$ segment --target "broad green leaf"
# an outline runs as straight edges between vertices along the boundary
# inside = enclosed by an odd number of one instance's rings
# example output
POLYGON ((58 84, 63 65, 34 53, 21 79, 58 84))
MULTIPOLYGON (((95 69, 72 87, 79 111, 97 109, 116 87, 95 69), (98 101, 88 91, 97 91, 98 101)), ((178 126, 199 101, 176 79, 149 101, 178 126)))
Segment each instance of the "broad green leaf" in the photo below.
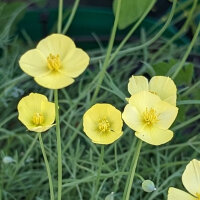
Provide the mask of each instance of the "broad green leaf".
MULTIPOLYGON (((144 12, 148 7, 151 2, 151 0, 122 0, 121 3, 120 15, 119 19, 118 26, 119 29, 123 29, 125 28, 137 20, 144 12)), ((116 14, 117 4, 118 0, 114 0, 113 3, 113 8, 114 14, 116 14)))
MULTIPOLYGON (((173 74, 174 70, 175 70, 179 63, 179 61, 174 59, 172 59, 168 62, 161 62, 154 65, 153 66, 154 71, 155 69, 156 75, 166 76, 169 76, 173 74)), ((175 79, 176 80, 174 80, 177 85, 189 85, 191 83, 193 75, 193 69, 194 67, 192 63, 186 63, 181 70, 175 79)))

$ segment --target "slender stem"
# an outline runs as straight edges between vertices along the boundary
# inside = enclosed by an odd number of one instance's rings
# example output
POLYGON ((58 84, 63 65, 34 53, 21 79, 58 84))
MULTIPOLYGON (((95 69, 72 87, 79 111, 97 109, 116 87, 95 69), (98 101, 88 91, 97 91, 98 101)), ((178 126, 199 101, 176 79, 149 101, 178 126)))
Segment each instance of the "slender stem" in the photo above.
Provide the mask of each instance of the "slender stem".
POLYGON ((57 31, 59 33, 63 32, 62 31, 62 19, 63 5, 63 0, 59 0, 58 16, 57 31))
POLYGON ((175 79, 178 74, 184 65, 186 60, 187 60, 188 57, 192 49, 199 34, 200 30, 200 23, 199 23, 195 33, 191 42, 181 61, 176 70, 172 76, 172 79, 175 79))
POLYGON ((121 6, 121 1, 123 0, 118 0, 116 14, 114 24, 112 30, 111 36, 109 41, 108 48, 106 54, 106 55, 102 68, 100 72, 98 81, 97 82, 97 86, 95 90, 92 98, 91 103, 92 105, 96 100, 96 98, 99 92, 100 88, 101 85, 104 78, 105 73, 107 68, 109 64, 109 60, 112 50, 114 42, 117 29, 117 27, 119 19, 120 10, 121 6))
POLYGON ((38 138, 38 137, 37 133, 34 139, 26 152, 23 157, 20 161, 15 170, 13 176, 12 174, 13 179, 21 167, 24 163, 30 153, 34 146, 38 138))
POLYGON ((102 169, 104 154, 104 145, 101 145, 101 152, 98 162, 98 169, 96 183, 95 182, 95 187, 92 197, 92 199, 98 199, 97 193, 99 185, 100 180, 100 176, 102 169))
POLYGON ((58 90, 54 90, 54 98, 55 106, 56 122, 56 129, 57 145, 58 162, 58 200, 61 200, 62 192, 62 157, 61 144, 60 127, 59 115, 58 96, 58 90))
POLYGON ((53 200, 54 200, 54 196, 53 185, 51 173, 49 164, 46 154, 44 147, 43 141, 42 138, 41 133, 38 133, 40 145, 42 152, 45 163, 46 168, 49 181, 50 193, 50 199, 53 200))
MULTIPOLYGON (((174 0, 173 3, 172 8, 170 12, 169 16, 166 22, 157 34, 149 40, 143 44, 133 47, 125 49, 120 51, 120 48, 117 53, 117 51, 115 51, 115 52, 111 54, 111 57, 109 62, 111 62, 117 54, 119 54, 121 56, 126 55, 130 53, 132 53, 150 45, 156 41, 164 32, 167 28, 172 20, 173 17, 175 12, 177 1, 178 0, 174 0), (114 55, 115 53, 116 55, 114 55)), ((100 56, 93 58, 92 58, 90 63, 100 62, 98 61, 104 59, 105 55, 101 56, 100 56)), ((123 46, 122 44, 121 49, 123 46)), ((123 42, 122 40, 121 44, 123 42)), ((136 27, 136 24, 135 25, 136 27)))
POLYGON ((180 29, 178 33, 175 34, 172 38, 167 41, 167 43, 160 48, 159 49, 153 56, 152 54, 152 57, 151 62, 153 63, 160 54, 162 54, 165 49, 177 39, 180 38, 181 35, 185 33, 183 32, 186 32, 189 25, 192 20, 193 15, 197 5, 197 0, 194 0, 193 5, 188 16, 187 17, 185 22, 181 29, 180 29))
POLYGON ((64 34, 67 32, 73 20, 78 7, 80 0, 75 0, 71 13, 67 22, 62 32, 64 34))
POLYGON ((126 183, 126 184, 123 196, 123 200, 129 200, 131 190, 133 181, 134 178, 137 165, 140 152, 142 144, 142 140, 139 140, 137 144, 133 158, 131 165, 131 166, 128 176, 126 183))
POLYGON ((125 44, 134 32, 142 22, 147 15, 150 11, 154 5, 156 1, 157 0, 152 0, 152 1, 148 7, 140 18, 137 22, 128 33, 119 45, 115 51, 112 55, 109 61, 109 63, 114 59, 120 50, 125 44))

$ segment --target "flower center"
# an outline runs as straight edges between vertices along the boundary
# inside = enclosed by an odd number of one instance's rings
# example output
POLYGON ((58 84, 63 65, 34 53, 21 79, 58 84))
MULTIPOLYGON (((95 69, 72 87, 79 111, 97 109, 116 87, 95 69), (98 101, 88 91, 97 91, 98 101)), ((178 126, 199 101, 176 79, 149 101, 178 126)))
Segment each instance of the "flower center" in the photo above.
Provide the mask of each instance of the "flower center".
POLYGON ((157 93, 153 91, 148 91, 151 93, 157 95, 157 93))
POLYGON ((34 113, 33 118, 32 116, 32 121, 34 125, 38 125, 36 126, 42 125, 42 124, 44 121, 44 116, 42 114, 38 113, 34 113))
POLYGON ((100 121, 99 119, 98 128, 102 133, 104 133, 110 129, 110 124, 108 120, 106 119, 101 119, 100 121))
POLYGON ((57 71, 61 68, 61 63, 60 56, 58 54, 55 56, 51 54, 49 54, 49 56, 47 58, 48 67, 50 70, 57 71))
POLYGON ((146 110, 143 114, 143 119, 145 124, 149 126, 150 126, 157 122, 158 120, 158 116, 155 110, 156 109, 150 108, 151 109, 146 108, 146 110))

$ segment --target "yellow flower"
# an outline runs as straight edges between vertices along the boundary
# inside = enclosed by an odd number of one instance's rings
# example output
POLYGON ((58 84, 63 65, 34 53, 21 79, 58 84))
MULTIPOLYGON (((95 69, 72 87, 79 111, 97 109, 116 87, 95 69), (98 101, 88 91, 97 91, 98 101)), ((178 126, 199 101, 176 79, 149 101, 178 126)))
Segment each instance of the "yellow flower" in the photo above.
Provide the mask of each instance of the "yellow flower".
POLYGON ((161 100, 159 96, 158 96, 150 92, 145 91, 134 94, 130 97, 129 102, 126 106, 123 113, 122 112, 122 117, 126 124, 132 129, 136 131, 135 135, 142 140, 150 144, 155 145, 160 145, 165 143, 172 139, 173 135, 172 131, 168 130, 171 125, 174 121, 176 117, 178 112, 178 108, 166 102, 161 100))
POLYGON ((186 167, 186 168, 182 176, 182 181, 185 188, 186 188, 189 193, 187 193, 181 190, 171 187, 169 188, 168 195, 168 200, 200 200, 200 161, 193 159, 186 167), (192 194, 189 194, 190 193, 192 194))
POLYGON ((100 144, 108 144, 112 143, 119 138, 122 134, 122 130, 123 122, 121 116, 121 112, 118 110, 113 106, 109 104, 96 104, 93 106, 84 114, 83 119, 83 123, 84 131, 88 137, 92 140, 92 142, 100 144))
POLYGON ((176 86, 171 78, 163 76, 155 76, 152 78, 151 79, 149 83, 148 84, 148 80, 143 76, 132 76, 129 80, 128 86, 128 90, 131 95, 135 94, 142 91, 148 91, 154 94, 157 94, 162 100, 167 102, 173 105, 176 105, 177 91, 177 90, 176 86))
POLYGON ((19 114, 18 119, 26 126, 28 130, 36 132, 43 132, 47 130, 53 126, 53 122, 55 121, 55 104, 48 101, 48 99, 43 95, 36 93, 30 93, 28 96, 24 97, 19 101, 18 106, 18 110, 19 114))
POLYGON ((60 34, 52 34, 39 42, 36 48, 28 51, 23 55, 21 57, 19 63, 20 66, 23 71, 34 78, 35 81, 40 85, 47 88, 53 89, 57 89, 65 87, 73 83, 75 78, 81 74, 85 70, 89 63, 89 57, 86 52, 81 49, 76 47, 73 41, 68 37, 64 35, 60 34))

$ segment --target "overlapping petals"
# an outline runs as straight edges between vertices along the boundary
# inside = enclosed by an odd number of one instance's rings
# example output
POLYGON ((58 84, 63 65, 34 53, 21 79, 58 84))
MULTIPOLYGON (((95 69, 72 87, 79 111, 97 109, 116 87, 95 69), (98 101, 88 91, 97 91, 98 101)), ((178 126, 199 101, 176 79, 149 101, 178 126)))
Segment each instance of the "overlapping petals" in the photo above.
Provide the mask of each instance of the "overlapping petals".
POLYGON ((169 188, 168 195, 168 200, 199 200, 200 198, 200 161, 193 159, 186 167, 186 168, 182 176, 182 180, 183 184, 189 193, 187 193, 181 190, 171 187, 169 188))
POLYGON ((155 76, 152 78, 151 79, 149 83, 148 82, 147 78, 146 78, 143 76, 132 76, 129 80, 128 86, 128 90, 131 95, 133 95, 139 92, 144 91, 148 91, 154 94, 157 94, 162 100, 167 102, 173 105, 176 105, 177 91, 177 90, 176 86, 171 78, 163 76, 155 76))
POLYGON ((32 93, 27 96, 22 98, 18 104, 18 112, 19 114, 18 119, 26 126, 28 130, 36 132, 43 132, 47 130, 53 126, 53 122, 55 121, 55 104, 48 101, 48 99, 43 95, 36 93, 32 93))
POLYGON ((155 145, 160 145, 165 143, 171 140, 173 136, 173 131, 168 130, 174 121, 176 117, 178 112, 178 108, 166 102, 161 100, 160 97, 147 91, 142 91, 144 92, 139 92, 131 96, 129 100, 129 104, 125 108, 122 117, 126 124, 132 129, 136 131, 135 135, 142 140, 150 144, 155 145))

